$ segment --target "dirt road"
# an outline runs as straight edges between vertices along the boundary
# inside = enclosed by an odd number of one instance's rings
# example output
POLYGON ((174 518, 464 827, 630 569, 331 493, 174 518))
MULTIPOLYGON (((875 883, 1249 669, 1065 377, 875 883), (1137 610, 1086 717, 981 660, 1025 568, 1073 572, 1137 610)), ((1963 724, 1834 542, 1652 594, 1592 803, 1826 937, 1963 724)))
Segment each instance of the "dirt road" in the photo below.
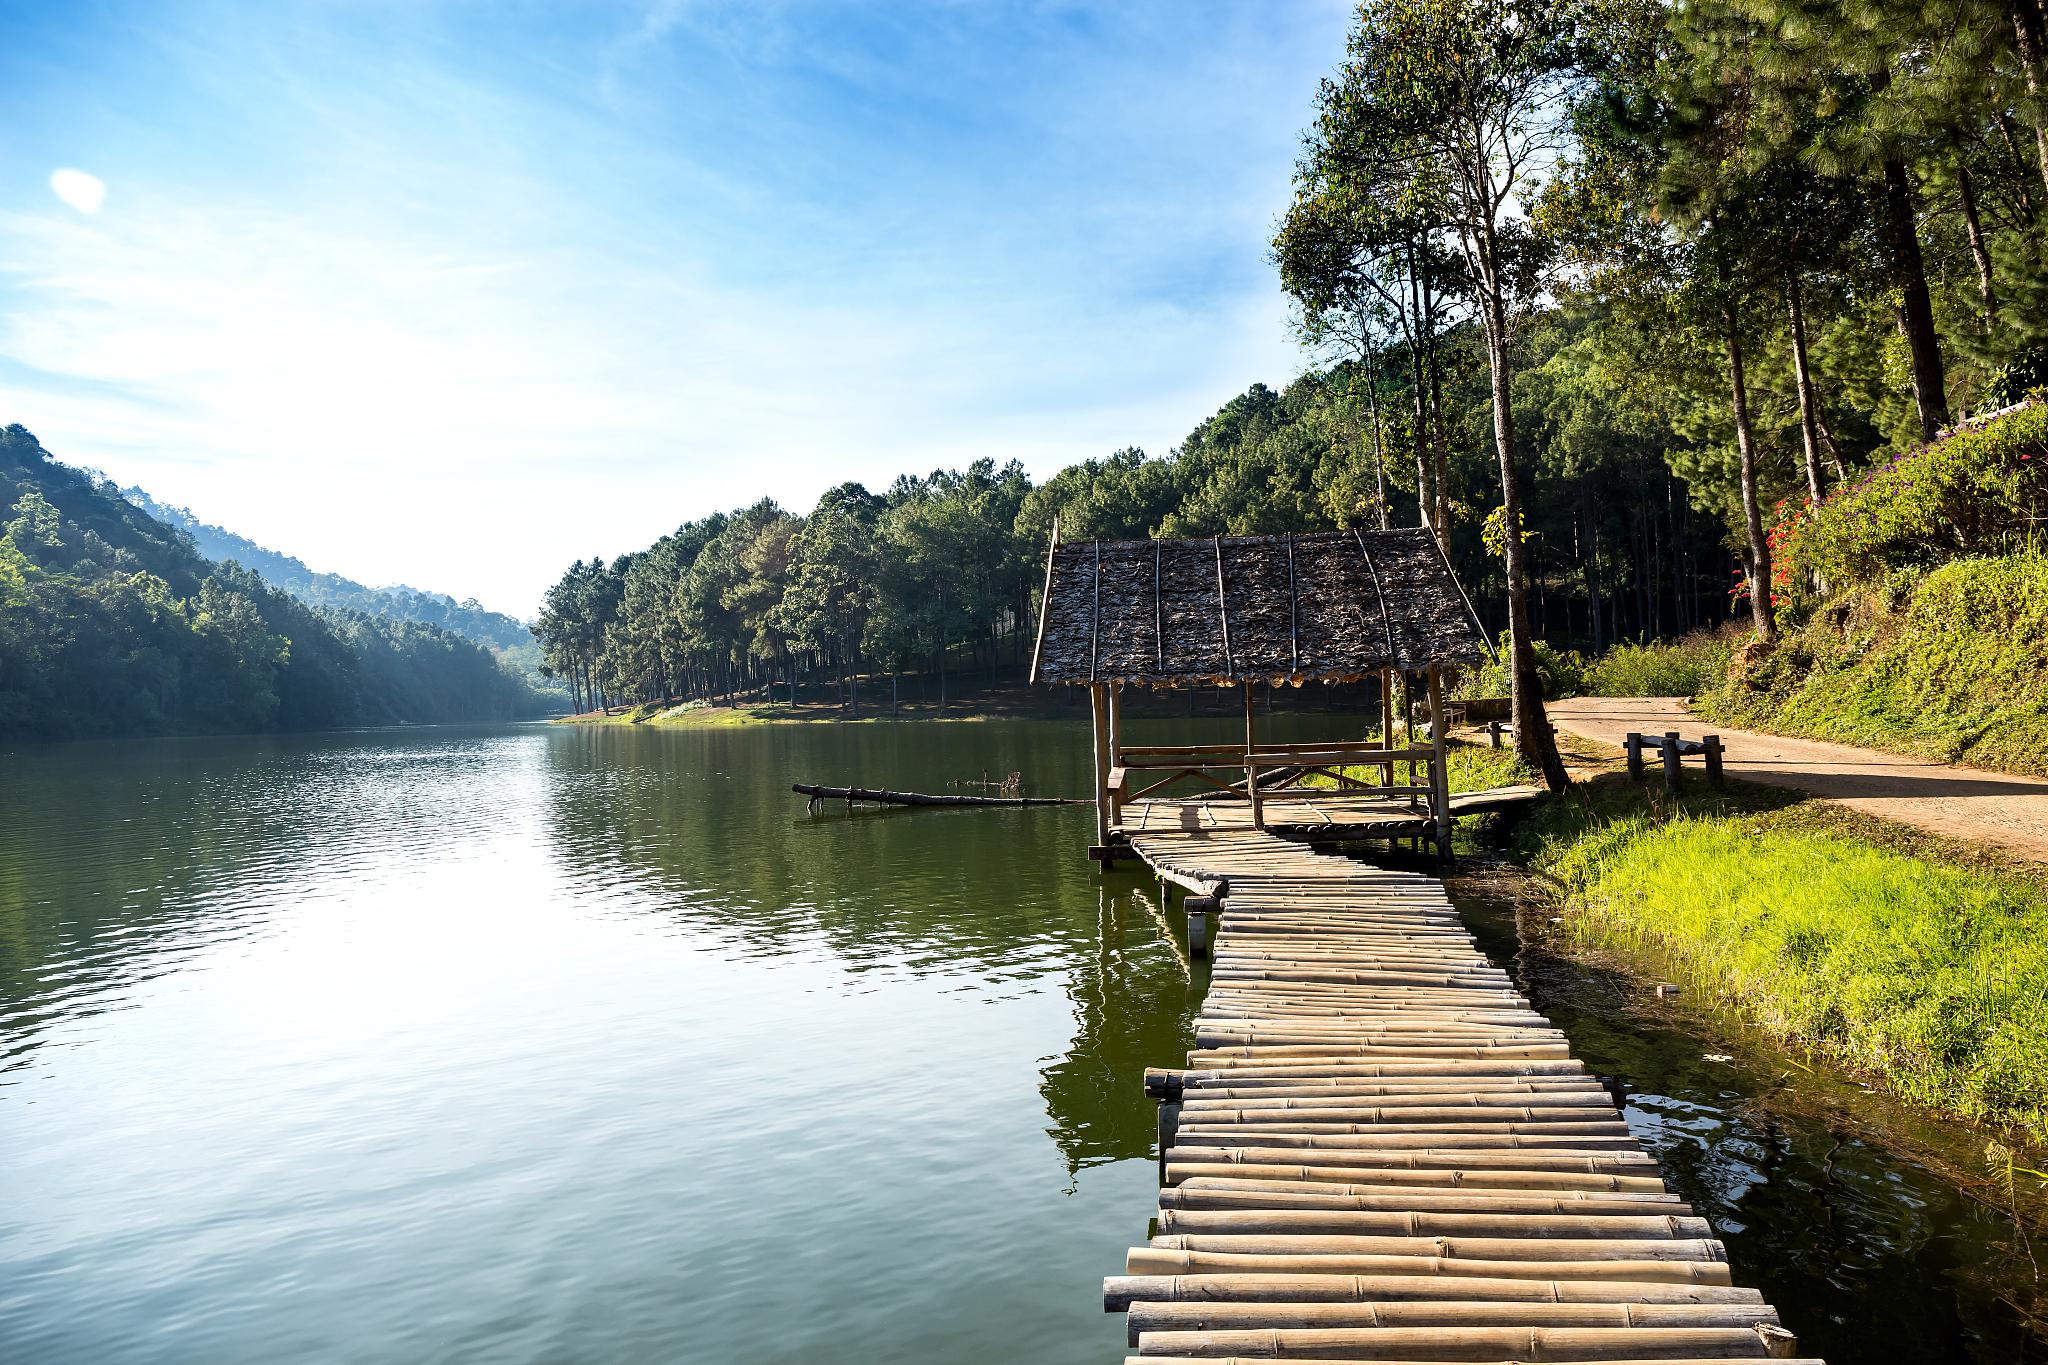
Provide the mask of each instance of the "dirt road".
POLYGON ((1874 816, 1906 823, 1937 834, 1988 845, 2025 859, 2048 862, 2048 780, 2006 775, 1838 744, 1719 727, 1691 715, 1678 699, 1580 698, 1549 704, 1548 711, 1554 726, 1619 748, 1627 731, 1660 734, 1676 729, 1689 739, 1713 731, 1725 742, 1727 772, 1742 779, 1797 789, 1874 816))

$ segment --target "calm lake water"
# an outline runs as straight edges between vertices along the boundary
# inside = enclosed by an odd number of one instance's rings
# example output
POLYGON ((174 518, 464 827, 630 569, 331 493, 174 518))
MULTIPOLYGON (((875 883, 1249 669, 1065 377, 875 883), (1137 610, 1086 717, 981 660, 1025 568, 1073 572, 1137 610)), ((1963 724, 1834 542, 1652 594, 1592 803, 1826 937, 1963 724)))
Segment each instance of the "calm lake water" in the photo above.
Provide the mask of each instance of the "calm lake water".
MULTIPOLYGON (((1155 1176, 1142 1066, 1179 1063, 1199 992, 1141 880, 1090 871, 1088 810, 806 813, 793 779, 921 787, 1016 768, 1042 793, 1081 788, 1086 725, 1008 722, 674 731, 525 727, 99 744, 0 753, 0 1361, 1106 1361, 1121 1357, 1123 1320, 1100 1313, 1099 1280, 1144 1233, 1155 1176)), ((1937 1304, 1891 1338, 1890 1360, 2021 1360, 2015 1336, 1987 1310, 1958 1308, 1953 1259, 1985 1248, 1953 1232, 1969 1215, 1924 1174, 1871 1174, 1850 1199, 1811 1189, 1818 1153, 1731 1164, 1756 1148, 1726 1078, 1671 1074, 1668 1103, 1638 1099, 1630 1117, 1711 1189, 1741 1264, 1794 1322, 1840 1320, 1869 1288, 1901 1287, 1885 1321, 1937 1304), (1811 1263, 1847 1245, 1863 1260, 1832 1278, 1811 1263)), ((1621 1034, 1598 1045, 1653 1078, 1674 1069, 1621 1034)))

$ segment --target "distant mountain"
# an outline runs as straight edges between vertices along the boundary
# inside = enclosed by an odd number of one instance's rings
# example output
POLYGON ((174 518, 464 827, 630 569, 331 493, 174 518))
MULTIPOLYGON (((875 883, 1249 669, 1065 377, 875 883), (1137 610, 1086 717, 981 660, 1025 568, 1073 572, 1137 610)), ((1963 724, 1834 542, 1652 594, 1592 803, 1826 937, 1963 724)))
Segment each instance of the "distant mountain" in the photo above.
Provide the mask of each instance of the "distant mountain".
MULTIPOLYGON (((313 604, 276 587, 250 568, 203 558, 188 527, 159 521, 102 476, 55 461, 24 427, 0 427, 0 740, 147 734, 311 730, 363 725, 522 718, 539 714, 560 703, 530 687, 506 651, 428 621, 378 614, 347 604, 313 604)), ((480 608, 411 595, 411 602, 485 615, 480 608)), ((305 567, 273 555, 271 566, 305 567)))
POLYGON ((233 561, 258 573, 266 582, 313 606, 341 608, 394 619, 422 622, 506 652, 534 643, 529 628, 515 618, 485 609, 473 599, 458 602, 451 597, 402 585, 383 589, 372 588, 336 574, 314 572, 299 559, 266 548, 223 527, 204 522, 189 509, 163 505, 138 486, 121 490, 123 497, 157 521, 186 532, 204 557, 215 562, 233 561))

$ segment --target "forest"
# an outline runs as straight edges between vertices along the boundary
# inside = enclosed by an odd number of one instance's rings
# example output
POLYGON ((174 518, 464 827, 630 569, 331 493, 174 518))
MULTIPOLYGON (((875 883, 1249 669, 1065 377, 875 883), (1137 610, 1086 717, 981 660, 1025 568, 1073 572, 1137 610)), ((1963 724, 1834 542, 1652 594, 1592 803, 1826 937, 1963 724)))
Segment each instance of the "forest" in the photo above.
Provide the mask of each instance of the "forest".
POLYGON ((1366 0, 1317 95, 1287 203, 1276 205, 1271 257, 1304 348, 1304 374, 1279 391, 1253 383, 1160 457, 1132 448, 1080 462, 1035 485, 1021 467, 967 459, 963 469, 900 477, 883 493, 841 484, 801 516, 767 503, 689 523, 644 551, 574 563, 550 592, 536 627, 547 669, 569 682, 580 707, 819 684, 854 704, 860 675, 911 673, 943 694, 947 670, 1023 657, 1042 558, 1056 517, 1063 538, 1230 534, 1400 523, 1433 528, 1488 624, 1507 636, 1525 758, 1560 779, 1535 699, 1535 641, 1596 650, 1742 620, 1763 641, 1774 636, 1772 550, 1781 527, 1967 416, 2012 404, 2047 379, 2048 123, 2041 10, 2035 0, 1868 6, 1837 0, 1366 0))
POLYGON ((449 595, 403 586, 375 589, 341 575, 315 571, 295 557, 272 550, 220 526, 204 522, 189 509, 164 505, 137 486, 120 492, 156 520, 188 535, 202 556, 216 562, 234 562, 257 573, 269 584, 312 606, 426 624, 483 645, 519 671, 534 689, 560 696, 559 690, 540 673, 538 646, 525 622, 486 608, 474 599, 459 601, 449 595))
POLYGON ((433 625, 356 610, 308 606, 238 563, 210 564, 187 534, 152 517, 102 477, 58 463, 21 425, 0 430, 0 741, 118 735, 326 729, 352 725, 516 718, 539 714, 547 703, 486 647, 433 625))

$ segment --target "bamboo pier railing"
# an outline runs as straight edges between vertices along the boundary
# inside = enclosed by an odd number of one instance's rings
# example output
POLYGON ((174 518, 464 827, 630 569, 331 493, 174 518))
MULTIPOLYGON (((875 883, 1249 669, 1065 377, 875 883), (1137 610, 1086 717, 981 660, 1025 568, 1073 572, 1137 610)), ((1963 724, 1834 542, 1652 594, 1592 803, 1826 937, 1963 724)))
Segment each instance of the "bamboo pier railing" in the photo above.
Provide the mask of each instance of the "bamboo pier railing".
POLYGON ((1255 828, 1129 821, 1130 847, 1171 885, 1204 892, 1201 909, 1221 912, 1210 986, 1185 1070, 1147 1072, 1147 1089, 1160 1103, 1161 1182, 1156 1237, 1127 1253, 1126 1273, 1104 1281, 1105 1308, 1126 1314, 1134 1365, 1299 1358, 1330 1362, 1693 1362, 1796 1357, 1797 1342, 1759 1292, 1736 1286, 1714 1230, 1671 1191, 1618 1114, 1610 1087, 1572 1058, 1566 1040, 1478 950, 1437 879, 1320 854, 1255 828))

